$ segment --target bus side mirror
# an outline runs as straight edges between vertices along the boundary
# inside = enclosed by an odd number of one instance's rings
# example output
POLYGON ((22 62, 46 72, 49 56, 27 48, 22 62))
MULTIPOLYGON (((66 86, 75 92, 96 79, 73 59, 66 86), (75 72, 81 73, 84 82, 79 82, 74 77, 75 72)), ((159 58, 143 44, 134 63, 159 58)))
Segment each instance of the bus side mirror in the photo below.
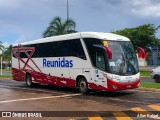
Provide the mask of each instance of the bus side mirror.
POLYGON ((112 51, 108 46, 104 46, 105 49, 108 55, 108 58, 111 59, 112 59, 112 51))

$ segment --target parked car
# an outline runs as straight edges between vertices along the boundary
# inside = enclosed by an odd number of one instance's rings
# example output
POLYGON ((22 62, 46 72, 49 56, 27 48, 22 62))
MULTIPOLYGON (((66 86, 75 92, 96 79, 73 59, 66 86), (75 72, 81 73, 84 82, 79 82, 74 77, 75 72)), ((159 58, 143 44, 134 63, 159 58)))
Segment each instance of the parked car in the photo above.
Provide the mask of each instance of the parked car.
POLYGON ((160 66, 151 70, 151 78, 155 80, 156 83, 160 83, 160 66))

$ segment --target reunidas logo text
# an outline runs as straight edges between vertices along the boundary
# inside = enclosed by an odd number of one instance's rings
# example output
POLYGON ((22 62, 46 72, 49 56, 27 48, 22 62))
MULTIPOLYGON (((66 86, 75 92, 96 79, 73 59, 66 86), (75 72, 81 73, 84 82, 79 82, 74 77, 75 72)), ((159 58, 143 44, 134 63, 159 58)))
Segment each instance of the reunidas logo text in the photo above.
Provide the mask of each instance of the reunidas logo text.
POLYGON ((43 59, 43 67, 64 67, 68 68, 69 67, 73 67, 73 60, 66 60, 64 57, 63 59, 59 58, 57 59, 59 60, 48 60, 44 58, 43 59))

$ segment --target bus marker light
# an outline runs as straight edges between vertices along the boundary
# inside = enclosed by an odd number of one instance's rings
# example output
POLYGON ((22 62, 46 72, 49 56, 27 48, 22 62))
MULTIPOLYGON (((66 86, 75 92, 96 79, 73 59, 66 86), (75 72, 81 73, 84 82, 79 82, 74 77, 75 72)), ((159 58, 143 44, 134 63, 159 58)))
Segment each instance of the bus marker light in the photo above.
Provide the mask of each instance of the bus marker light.
POLYGON ((107 75, 105 74, 102 75, 107 78, 107 75))

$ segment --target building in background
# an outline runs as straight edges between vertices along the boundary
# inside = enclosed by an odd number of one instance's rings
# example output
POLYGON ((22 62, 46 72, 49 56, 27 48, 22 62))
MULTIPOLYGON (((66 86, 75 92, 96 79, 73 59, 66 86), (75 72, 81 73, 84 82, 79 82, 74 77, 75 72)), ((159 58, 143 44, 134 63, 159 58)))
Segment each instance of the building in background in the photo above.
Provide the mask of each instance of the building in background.
POLYGON ((147 64, 150 65, 160 65, 160 45, 155 45, 151 47, 150 57, 147 61, 147 64))

